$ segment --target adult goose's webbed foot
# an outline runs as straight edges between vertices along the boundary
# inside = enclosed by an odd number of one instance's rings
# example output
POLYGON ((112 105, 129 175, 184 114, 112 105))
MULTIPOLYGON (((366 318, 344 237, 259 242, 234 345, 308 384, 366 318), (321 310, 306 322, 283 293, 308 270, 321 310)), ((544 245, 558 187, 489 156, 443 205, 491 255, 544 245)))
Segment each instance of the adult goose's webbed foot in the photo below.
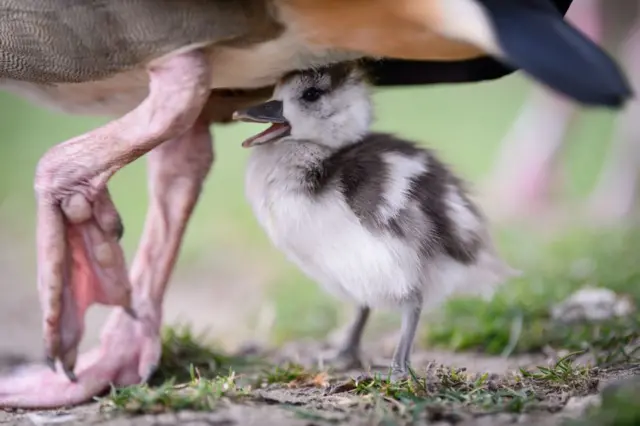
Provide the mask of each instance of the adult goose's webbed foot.
POLYGON ((203 52, 192 51, 153 63, 148 67, 149 95, 136 109, 100 128, 52 148, 40 161, 36 175, 38 267, 39 287, 44 318, 44 338, 47 362, 50 366, 59 361, 66 375, 43 366, 24 369, 9 377, 0 379, 0 406, 23 407, 53 407, 84 402, 113 385, 130 385, 145 379, 156 369, 160 356, 160 330, 162 298, 188 220, 213 157, 208 125, 198 120, 209 95, 210 68, 203 52), (123 230, 118 215, 106 189, 107 180, 118 170, 150 151, 150 208, 142 240, 129 276, 118 240, 123 230), (78 345, 82 336, 84 311, 94 302, 117 306, 103 332, 100 347, 78 358, 78 345))
POLYGON ((63 371, 70 380, 75 380, 74 370, 77 358, 77 349, 83 333, 85 312, 91 304, 97 303, 122 307, 130 316, 135 316, 131 303, 131 288, 123 252, 118 241, 123 233, 122 223, 106 187, 93 187, 89 185, 84 193, 79 191, 58 196, 63 190, 38 196, 38 239, 39 291, 44 321, 44 336, 46 359, 51 369, 56 371, 56 361, 59 360, 63 371))

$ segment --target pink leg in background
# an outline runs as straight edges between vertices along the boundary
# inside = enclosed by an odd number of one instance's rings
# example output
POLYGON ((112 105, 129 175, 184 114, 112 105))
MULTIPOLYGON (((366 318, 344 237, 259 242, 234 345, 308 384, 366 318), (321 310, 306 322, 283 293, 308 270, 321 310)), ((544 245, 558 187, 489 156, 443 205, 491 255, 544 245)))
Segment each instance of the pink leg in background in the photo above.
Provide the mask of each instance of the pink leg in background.
MULTIPOLYGON (((558 160, 562 152, 566 134, 576 114, 575 105, 561 96, 553 93, 541 86, 535 86, 530 98, 525 104, 503 141, 498 160, 488 181, 487 190, 488 211, 499 219, 506 219, 524 216, 536 215, 550 209, 551 190, 560 170, 558 160)), ((601 40, 601 26, 598 10, 598 0, 582 0, 573 3, 566 17, 593 40, 601 40)))
MULTIPOLYGON (((639 98, 634 98, 628 104, 625 110, 618 119, 615 135, 611 149, 598 182, 588 201, 588 210, 591 217, 598 224, 616 223, 631 214, 636 206, 638 194, 638 182, 640 167, 640 102, 639 98)), ((640 90, 640 20, 637 20, 625 43, 622 55, 631 82, 636 92, 640 90)))

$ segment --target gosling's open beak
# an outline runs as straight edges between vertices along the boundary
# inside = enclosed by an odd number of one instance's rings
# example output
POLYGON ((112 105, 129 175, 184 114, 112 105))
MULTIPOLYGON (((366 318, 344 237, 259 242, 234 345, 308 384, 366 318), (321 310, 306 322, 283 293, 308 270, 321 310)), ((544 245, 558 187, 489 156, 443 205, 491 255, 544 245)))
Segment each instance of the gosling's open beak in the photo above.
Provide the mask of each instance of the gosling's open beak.
POLYGON ((241 145, 246 148, 267 143, 277 140, 290 134, 291 127, 283 115, 283 102, 275 99, 267 102, 248 108, 234 112, 233 116, 233 120, 256 123, 271 123, 272 125, 264 131, 244 141, 241 145))
POLYGON ((286 123, 286 120, 283 115, 283 105, 282 101, 276 100, 271 100, 264 103, 260 104, 241 110, 234 112, 233 117, 234 120, 239 121, 259 123, 286 123))

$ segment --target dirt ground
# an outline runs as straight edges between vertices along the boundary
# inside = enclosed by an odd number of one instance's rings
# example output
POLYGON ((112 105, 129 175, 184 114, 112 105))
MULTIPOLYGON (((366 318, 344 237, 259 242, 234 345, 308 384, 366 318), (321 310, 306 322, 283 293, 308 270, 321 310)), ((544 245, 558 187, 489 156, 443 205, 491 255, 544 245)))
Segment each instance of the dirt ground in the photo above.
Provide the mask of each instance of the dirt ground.
MULTIPOLYGON (((324 425, 346 425, 355 426, 377 424, 407 424, 380 422, 375 411, 363 404, 363 398, 347 392, 335 392, 328 388, 306 386, 291 388, 285 385, 273 385, 255 391, 248 402, 223 401, 216 410, 208 412, 185 411, 141 416, 119 415, 100 409, 98 402, 74 408, 52 411, 0 411, 0 424, 15 425, 102 425, 106 426, 163 425, 177 424, 218 426, 247 425, 317 426, 324 425)), ((635 366, 603 372, 596 379, 597 386, 590 392, 573 396, 561 393, 553 396, 557 401, 547 407, 522 414, 501 413, 485 415, 477 415, 465 410, 429 414, 423 421, 414 424, 437 425, 480 426, 518 424, 548 426, 560 426, 565 420, 580 417, 589 406, 599 403, 601 397, 597 394, 612 384, 636 375, 640 378, 640 366, 635 366)), ((414 367, 418 370, 430 363, 443 363, 449 366, 466 366, 469 373, 480 372, 490 372, 501 375, 519 366, 531 366, 540 365, 541 357, 524 357, 507 359, 441 352, 429 352, 419 351, 414 358, 414 367)), ((318 344, 299 342, 284 347, 277 355, 303 362, 309 352, 319 350, 318 344)), ((389 361, 381 359, 373 362, 375 371, 389 361)), ((370 346, 368 353, 380 353, 370 346)), ((352 372, 349 376, 354 377, 358 372, 352 372)))
MULTIPOLYGON (((178 424, 220 426, 234 425, 253 426, 273 425, 286 426, 308 426, 326 424, 370 425, 372 419, 366 416, 354 416, 344 409, 334 409, 335 406, 348 406, 350 398, 341 396, 329 397, 323 395, 321 391, 295 393, 290 391, 273 390, 261 392, 265 402, 258 404, 227 404, 214 412, 183 412, 133 417, 117 417, 99 413, 96 405, 89 405, 69 410, 43 414, 38 413, 14 414, 0 412, 0 424, 23 426, 53 424, 76 425, 135 426, 167 425, 178 424), (324 405, 334 405, 326 411, 321 419, 305 419, 298 415, 290 407, 310 406, 317 410, 324 405)), ((517 424, 547 426, 561 425, 564 420, 577 417, 582 414, 586 406, 595 402, 596 397, 589 396, 571 399, 568 409, 555 413, 543 413, 516 415, 504 414, 491 415, 477 418, 461 418, 456 424, 442 419, 424 424, 446 426, 452 424, 463 426, 481 426, 517 424)))

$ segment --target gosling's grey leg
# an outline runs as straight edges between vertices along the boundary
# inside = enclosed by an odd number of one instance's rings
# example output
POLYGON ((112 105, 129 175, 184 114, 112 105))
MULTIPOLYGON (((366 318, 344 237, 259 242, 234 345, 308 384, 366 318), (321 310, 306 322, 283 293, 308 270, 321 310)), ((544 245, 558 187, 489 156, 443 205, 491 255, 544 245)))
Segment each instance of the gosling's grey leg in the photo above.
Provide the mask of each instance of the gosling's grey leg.
POLYGON ((362 365, 360 358, 360 350, 362 335, 370 314, 370 307, 359 307, 354 318, 347 328, 345 337, 341 344, 335 357, 331 360, 331 364, 336 368, 343 369, 360 368, 362 365))
POLYGON ((422 308, 422 303, 415 303, 404 306, 402 309, 401 336, 394 352, 391 367, 391 381, 401 380, 407 377, 408 373, 410 355, 421 314, 422 308))

